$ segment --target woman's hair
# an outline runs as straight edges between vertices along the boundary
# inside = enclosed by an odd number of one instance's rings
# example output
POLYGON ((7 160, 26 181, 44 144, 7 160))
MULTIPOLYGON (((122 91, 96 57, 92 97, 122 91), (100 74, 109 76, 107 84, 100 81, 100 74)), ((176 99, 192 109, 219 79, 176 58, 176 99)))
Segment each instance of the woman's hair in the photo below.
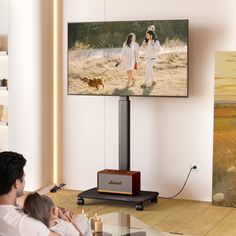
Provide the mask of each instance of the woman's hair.
MULTIPOLYGON (((157 39, 155 37, 155 33, 151 30, 149 30, 145 33, 151 35, 153 40, 156 41, 157 39)), ((148 41, 147 37, 145 37, 145 41, 147 44, 148 41)))
POLYGON ((134 33, 130 33, 127 38, 126 42, 125 43, 129 48, 132 41, 132 37, 134 36, 134 33))
POLYGON ((45 195, 41 195, 35 192, 28 195, 25 200, 23 209, 25 213, 29 216, 34 218, 40 221, 46 225, 48 227, 49 227, 49 223, 51 216, 51 210, 54 205, 53 201, 47 196, 45 195))

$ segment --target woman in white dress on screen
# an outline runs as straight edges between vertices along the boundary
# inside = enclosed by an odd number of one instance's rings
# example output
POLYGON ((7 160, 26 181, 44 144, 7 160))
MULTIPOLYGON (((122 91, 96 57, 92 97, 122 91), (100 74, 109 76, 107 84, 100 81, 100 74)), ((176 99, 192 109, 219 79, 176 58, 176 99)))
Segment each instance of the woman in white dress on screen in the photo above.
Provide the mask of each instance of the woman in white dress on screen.
POLYGON ((121 68, 125 69, 127 74, 128 79, 127 84, 126 86, 129 87, 134 85, 135 81, 134 77, 133 76, 133 70, 136 69, 137 69, 138 59, 138 54, 139 46, 137 42, 136 41, 136 36, 134 33, 130 33, 127 38, 123 45, 122 54, 121 68))

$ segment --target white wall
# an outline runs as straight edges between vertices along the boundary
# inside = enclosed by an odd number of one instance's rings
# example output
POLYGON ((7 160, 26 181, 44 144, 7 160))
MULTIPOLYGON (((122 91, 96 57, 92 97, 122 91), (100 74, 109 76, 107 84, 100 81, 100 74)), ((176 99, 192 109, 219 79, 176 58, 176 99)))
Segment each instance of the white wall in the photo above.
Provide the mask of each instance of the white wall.
POLYGON ((7 0, 0 0, 0 50, 7 50, 8 46, 7 37, 8 39, 8 26, 9 8, 9 1, 7 0))
POLYGON ((9 21, 10 25, 9 32, 9 128, 9 150, 20 152, 24 155, 27 160, 26 169, 26 190, 34 190, 44 185, 52 182, 52 87, 52 71, 53 67, 52 58, 52 1, 44 0, 26 0, 22 1, 14 0, 10 0, 10 14, 9 21))
POLYGON ((62 138, 63 148, 63 179, 67 184, 68 188, 79 189, 84 189, 96 186, 96 172, 104 168, 118 168, 118 97, 110 97, 67 96, 66 82, 67 76, 67 22, 115 20, 180 19, 189 19, 190 39, 190 98, 131 98, 131 170, 141 170, 142 176, 142 189, 159 191, 161 196, 168 196, 176 193, 182 186, 192 163, 196 164, 200 170, 192 173, 185 189, 179 198, 192 199, 210 201, 212 188, 213 122, 214 62, 215 51, 236 50, 236 19, 235 14, 236 4, 234 0, 197 1, 181 0, 151 0, 147 1, 139 0, 134 1, 118 0, 89 0, 85 1, 79 0, 63 0, 63 92, 62 96, 63 132, 62 138))

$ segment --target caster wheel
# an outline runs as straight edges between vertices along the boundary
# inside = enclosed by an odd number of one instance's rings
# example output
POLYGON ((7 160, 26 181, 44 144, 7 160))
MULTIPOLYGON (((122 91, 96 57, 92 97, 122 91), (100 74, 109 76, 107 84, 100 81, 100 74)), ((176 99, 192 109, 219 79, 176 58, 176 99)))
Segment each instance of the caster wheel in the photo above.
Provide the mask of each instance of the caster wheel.
POLYGON ((158 198, 156 196, 155 198, 151 200, 151 203, 157 203, 158 202, 158 198))
POLYGON ((85 202, 83 198, 79 197, 78 197, 77 201, 77 205, 84 205, 84 201, 85 202))
POLYGON ((136 210, 139 211, 143 211, 144 207, 143 204, 139 203, 141 204, 137 204, 136 206, 136 210))

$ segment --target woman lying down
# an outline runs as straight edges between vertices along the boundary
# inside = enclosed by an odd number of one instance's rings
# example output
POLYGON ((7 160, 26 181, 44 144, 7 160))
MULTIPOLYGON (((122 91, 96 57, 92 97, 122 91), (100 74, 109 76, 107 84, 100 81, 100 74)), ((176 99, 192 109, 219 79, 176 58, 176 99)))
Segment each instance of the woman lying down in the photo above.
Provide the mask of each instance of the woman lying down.
POLYGON ((69 221, 64 220, 59 218, 58 208, 54 204, 52 200, 46 195, 41 195, 35 192, 28 195, 25 200, 23 209, 25 213, 29 216, 34 218, 40 221, 46 225, 49 229, 63 236, 92 236, 91 227, 88 218, 83 215, 79 215, 75 217, 68 217, 69 221))

